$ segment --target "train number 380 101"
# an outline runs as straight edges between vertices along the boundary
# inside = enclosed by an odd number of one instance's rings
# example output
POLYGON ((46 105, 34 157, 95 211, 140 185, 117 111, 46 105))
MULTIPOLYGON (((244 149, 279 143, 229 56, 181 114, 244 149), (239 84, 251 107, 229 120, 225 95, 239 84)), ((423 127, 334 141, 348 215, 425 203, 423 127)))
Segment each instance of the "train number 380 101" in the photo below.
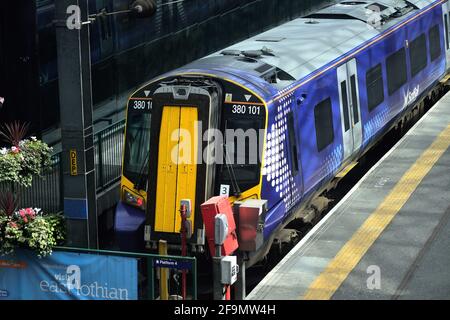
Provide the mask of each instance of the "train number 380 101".
POLYGON ((234 104, 232 108, 232 113, 235 114, 240 114, 259 115, 261 114, 260 106, 251 106, 234 104))

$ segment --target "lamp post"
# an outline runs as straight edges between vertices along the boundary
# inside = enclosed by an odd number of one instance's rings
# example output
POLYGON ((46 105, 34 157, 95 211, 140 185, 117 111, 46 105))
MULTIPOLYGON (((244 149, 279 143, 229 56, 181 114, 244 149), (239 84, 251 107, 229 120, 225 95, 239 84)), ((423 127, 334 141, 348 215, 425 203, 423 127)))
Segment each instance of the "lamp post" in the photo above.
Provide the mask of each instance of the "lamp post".
POLYGON ((96 15, 89 15, 88 8, 88 0, 59 0, 55 2, 58 74, 60 109, 60 120, 62 144, 62 153, 64 212, 68 222, 68 245, 81 247, 98 248, 95 160, 91 75, 90 26, 98 16, 126 13, 131 14, 136 17, 149 17, 157 10, 154 0, 137 0, 132 3, 129 10, 109 13, 103 12, 96 15))

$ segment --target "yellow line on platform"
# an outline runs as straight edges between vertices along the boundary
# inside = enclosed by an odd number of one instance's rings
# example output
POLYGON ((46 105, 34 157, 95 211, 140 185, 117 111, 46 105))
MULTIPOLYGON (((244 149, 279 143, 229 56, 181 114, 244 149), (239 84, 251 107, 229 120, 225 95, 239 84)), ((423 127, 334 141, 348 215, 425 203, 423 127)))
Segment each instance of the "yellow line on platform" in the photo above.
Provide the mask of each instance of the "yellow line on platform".
POLYGON ((302 299, 315 300, 325 300, 330 299, 374 242, 380 235, 400 210, 420 183, 444 153, 450 147, 450 124, 436 139, 432 144, 420 157, 403 176, 374 212, 370 215, 360 228, 356 231, 352 237, 341 249, 320 275, 315 279, 306 292, 302 299))

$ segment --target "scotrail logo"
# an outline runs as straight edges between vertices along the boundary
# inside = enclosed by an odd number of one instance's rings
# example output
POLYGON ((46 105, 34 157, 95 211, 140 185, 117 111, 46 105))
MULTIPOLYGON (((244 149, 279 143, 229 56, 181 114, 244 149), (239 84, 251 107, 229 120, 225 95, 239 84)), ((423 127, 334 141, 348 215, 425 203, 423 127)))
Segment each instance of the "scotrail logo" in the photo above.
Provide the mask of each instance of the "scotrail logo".
POLYGON ((44 280, 40 282, 40 289, 44 292, 74 295, 82 298, 120 300, 129 300, 129 294, 127 289, 109 287, 107 283, 101 284, 96 281, 89 284, 82 284, 82 275, 80 267, 77 265, 69 265, 66 269, 66 273, 53 274, 55 281, 48 281, 44 280))

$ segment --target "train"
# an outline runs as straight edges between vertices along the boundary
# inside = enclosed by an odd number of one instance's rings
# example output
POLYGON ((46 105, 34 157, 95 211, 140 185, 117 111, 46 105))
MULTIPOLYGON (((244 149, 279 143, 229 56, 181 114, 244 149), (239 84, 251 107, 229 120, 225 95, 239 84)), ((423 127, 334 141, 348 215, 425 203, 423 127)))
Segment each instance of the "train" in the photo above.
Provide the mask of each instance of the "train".
POLYGON ((301 18, 296 19, 167 73, 147 83, 131 95, 128 102, 121 185, 121 200, 116 208, 115 229, 119 247, 124 250, 141 248, 145 241, 151 247, 162 238, 175 247, 180 243, 179 199, 192 199, 190 244, 193 252, 203 252, 206 236, 199 206, 212 196, 227 195, 231 203, 253 199, 266 200, 266 210, 258 228, 262 242, 250 256, 249 265, 262 259, 281 230, 295 219, 308 220, 314 199, 327 190, 393 127, 401 125, 414 109, 423 107, 423 100, 435 93, 446 76, 450 65, 449 24, 449 3, 444 0, 382 0, 378 1, 341 1, 301 18), (228 129, 259 132, 256 138, 246 135, 242 146, 248 154, 257 152, 256 160, 248 156, 239 158, 237 146, 224 132, 228 129), (211 144, 225 155, 225 161, 198 161, 211 144), (181 154, 181 131, 192 137, 203 137, 183 147, 183 153, 194 155, 192 161, 179 161, 186 154, 181 154), (217 143, 207 132, 212 129, 226 137, 217 143))

